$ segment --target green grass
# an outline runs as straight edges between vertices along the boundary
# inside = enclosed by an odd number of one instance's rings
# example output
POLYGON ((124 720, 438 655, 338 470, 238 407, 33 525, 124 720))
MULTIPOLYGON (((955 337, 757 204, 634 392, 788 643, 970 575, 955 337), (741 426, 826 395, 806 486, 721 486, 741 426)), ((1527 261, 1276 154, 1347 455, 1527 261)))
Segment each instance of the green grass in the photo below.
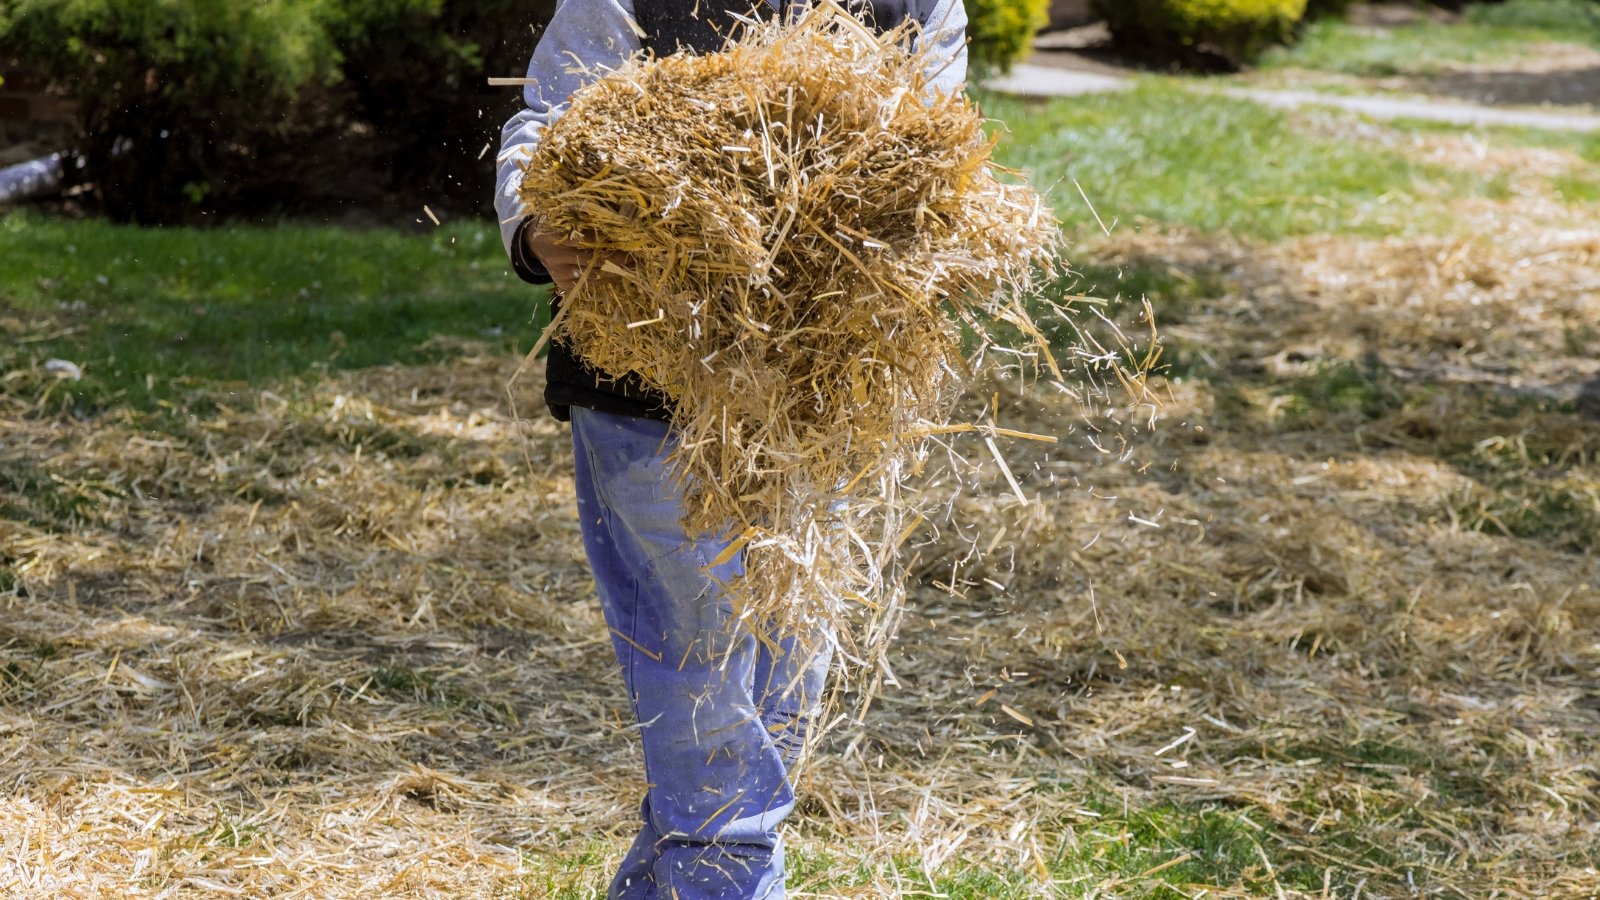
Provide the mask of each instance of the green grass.
POLYGON ((1478 26, 1493 26, 1535 29, 1541 33, 1572 37, 1581 40, 1600 41, 1600 9, 1596 9, 1592 0, 1507 0, 1500 3, 1480 3, 1469 6, 1465 12, 1468 22, 1478 26))
POLYGON ((1163 321, 1170 323, 1181 320, 1182 310, 1195 303, 1222 297, 1231 288, 1223 272, 1217 267, 1204 267, 1188 272, 1172 266, 1146 265, 1107 266, 1088 261, 1076 266, 1061 287, 1065 290, 1095 298, 1131 300, 1160 297, 1163 302, 1163 321))
POLYGON ((1392 28, 1366 28, 1327 18, 1308 24, 1298 44, 1270 52, 1261 63, 1262 68, 1298 68, 1360 76, 1433 75, 1461 65, 1506 63, 1528 58, 1538 52, 1538 44, 1554 41, 1600 45, 1600 19, 1589 0, 1515 0, 1501 5, 1471 8, 1462 22, 1450 24, 1427 22, 1392 28))
MULTIPOLYGON (((921 893, 959 900, 1021 900, 1047 894, 1054 896, 1096 895, 1165 898, 1190 897, 1198 886, 1270 897, 1278 890, 1320 892, 1327 876, 1331 889, 1352 888, 1360 873, 1334 870, 1298 849, 1298 842, 1268 817, 1212 803, 1168 802, 1127 809, 1109 794, 1080 804, 1087 813, 1070 821, 1039 823, 1032 833, 1040 855, 999 864, 979 864, 959 858, 946 862, 930 880, 918 855, 909 852, 889 857, 832 846, 822 849, 802 835, 788 847, 786 885, 793 894, 863 896, 891 887, 909 896, 921 893)), ((595 895, 609 877, 621 845, 591 844, 570 850, 528 855, 530 873, 521 882, 517 896, 575 900, 595 895)), ((1387 866, 1401 860, 1401 855, 1360 841, 1355 825, 1345 830, 1335 823, 1324 827, 1339 840, 1348 839, 1354 858, 1387 866)), ((1398 814, 1400 810, 1373 810, 1364 814, 1398 814)))
POLYGON ((1385 369, 1348 362, 1337 362, 1332 364, 1316 366, 1307 376, 1283 380, 1273 387, 1288 401, 1284 406, 1282 428, 1316 428, 1325 425, 1329 417, 1349 416, 1364 419, 1376 419, 1401 407, 1405 398, 1385 369))
POLYGON ((1409 133, 1423 135, 1472 136, 1493 146, 1498 145, 1527 148, 1538 148, 1569 152, 1589 163, 1600 164, 1600 132, 1558 131, 1544 129, 1506 126, 1476 126, 1468 128, 1458 124, 1407 118, 1396 118, 1384 123, 1389 127, 1409 133))
POLYGON ((1395 150, 1314 134, 1296 126, 1293 115, 1251 102, 1195 93, 1170 80, 1150 79, 1128 92, 1041 101, 998 96, 983 97, 984 113, 1007 124, 1008 134, 997 152, 1003 164, 1029 169, 1033 182, 1047 189, 1056 212, 1073 234, 1086 235, 1133 220, 1146 220, 1266 239, 1334 231, 1377 235, 1429 226, 1429 203, 1464 196, 1495 196, 1504 189, 1496 180, 1418 162, 1395 150))
POLYGON ((197 844, 237 849, 255 844, 261 840, 263 829, 258 825, 226 820, 221 820, 200 831, 195 838, 197 844))
POLYGON ((1600 178, 1584 175, 1564 175, 1553 178, 1551 184, 1554 194, 1567 204, 1584 204, 1589 205, 1600 204, 1600 178))
MULTIPOLYGON (((0 369, 16 372, 59 357, 82 367, 83 381, 13 380, 3 389, 59 406, 91 410, 121 404, 148 411, 201 384, 218 396, 324 369, 426 361, 450 354, 439 337, 481 338, 498 347, 528 347, 536 334, 532 320, 543 298, 509 273, 492 226, 454 225, 420 235, 298 226, 196 230, 141 229, 13 214, 0 224, 0 369)), ((1010 123, 1001 161, 1030 168, 1073 234, 1094 234, 1101 228, 1077 184, 1109 227, 1148 221, 1263 238, 1331 231, 1378 234, 1424 226, 1428 200, 1501 191, 1495 180, 1418 163, 1397 152, 1307 133, 1287 114, 1247 102, 1195 95, 1170 81, 1154 79, 1125 94, 1040 102, 986 96, 986 113, 1010 123)), ((1207 296, 1216 285, 1179 283, 1173 273, 1123 273, 1091 269, 1076 290, 1098 296, 1207 296)), ((1577 172, 1552 186, 1574 203, 1600 197, 1600 181, 1577 172)), ((1600 159, 1600 137, 1560 135, 1559 140, 1588 159, 1600 159)), ((1542 143, 1551 136, 1507 130, 1508 140, 1542 143)))
POLYGON ((1491 490, 1470 498, 1456 507, 1455 513, 1465 529, 1542 541, 1574 553, 1590 553, 1600 546, 1600 485, 1575 479, 1557 479, 1519 474, 1490 480, 1491 490))
POLYGON ((499 347, 528 346, 536 333, 532 320, 544 296, 511 275, 495 230, 488 224, 454 225, 420 235, 288 225, 270 228, 230 227, 207 230, 139 229, 92 221, 68 221, 16 214, 0 221, 0 371, 12 371, 58 357, 76 363, 84 372, 82 381, 56 383, 48 378, 40 389, 92 409, 118 402, 146 410, 199 383, 224 391, 271 382, 322 369, 361 367, 390 362, 418 362, 449 355, 434 339, 453 337, 484 339, 499 347))
MULTIPOLYGON (((67 474, 54 473, 27 460, 8 460, 6 465, 0 468, 0 517, 48 528, 70 529, 76 524, 97 520, 103 515, 106 502, 126 496, 125 490, 105 478, 105 472, 90 468, 67 474)), ((5 589, 5 582, 0 579, 0 591, 5 589)))
POLYGON ((1553 131, 1540 129, 1508 127, 1477 127, 1467 130, 1458 125, 1414 119, 1397 119, 1386 123, 1388 127, 1411 134, 1459 136, 1468 134, 1490 146, 1506 146, 1520 148, 1536 148, 1568 152, 1587 165, 1575 165, 1566 173, 1549 178, 1551 195, 1568 205, 1591 205, 1600 202, 1600 132, 1553 131))

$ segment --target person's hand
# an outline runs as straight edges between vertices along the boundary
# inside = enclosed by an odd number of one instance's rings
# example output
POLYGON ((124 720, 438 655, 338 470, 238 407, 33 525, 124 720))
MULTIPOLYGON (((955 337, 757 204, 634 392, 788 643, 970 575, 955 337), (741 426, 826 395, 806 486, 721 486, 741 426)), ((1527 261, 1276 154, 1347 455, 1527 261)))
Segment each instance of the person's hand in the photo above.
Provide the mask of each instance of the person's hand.
POLYGON ((565 295, 591 266, 596 267, 590 276, 590 285, 597 284, 616 278, 615 271, 608 271, 608 263, 619 266, 626 262, 626 257, 621 254, 610 254, 600 259, 597 251, 568 244, 552 235, 530 228, 525 233, 526 248, 542 263, 553 279, 558 291, 565 295))

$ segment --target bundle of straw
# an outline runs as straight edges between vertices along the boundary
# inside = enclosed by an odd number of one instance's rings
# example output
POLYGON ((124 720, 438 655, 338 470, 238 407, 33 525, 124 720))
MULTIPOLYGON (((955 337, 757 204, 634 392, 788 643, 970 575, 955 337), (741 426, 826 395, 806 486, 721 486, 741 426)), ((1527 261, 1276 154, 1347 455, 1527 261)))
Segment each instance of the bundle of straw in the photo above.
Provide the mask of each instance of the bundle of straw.
POLYGON ((565 299, 553 331, 594 366, 608 373, 637 372, 673 400, 679 440, 673 455, 687 495, 685 524, 692 533, 728 533, 746 554, 747 572, 734 591, 738 612, 765 632, 818 633, 833 625, 847 653, 879 644, 893 628, 900 589, 896 552, 917 518, 901 487, 927 436, 942 432, 987 322, 1002 319, 1037 337, 1019 299, 1058 246, 1057 226, 1032 189, 996 179, 980 114, 966 98, 929 92, 927 50, 914 50, 910 27, 878 36, 833 2, 822 2, 790 23, 751 23, 741 38, 717 53, 634 59, 574 94, 566 113, 546 130, 525 168, 521 197, 540 228, 628 262, 589 272, 565 299), (847 627, 865 610, 873 623, 865 629, 847 627))

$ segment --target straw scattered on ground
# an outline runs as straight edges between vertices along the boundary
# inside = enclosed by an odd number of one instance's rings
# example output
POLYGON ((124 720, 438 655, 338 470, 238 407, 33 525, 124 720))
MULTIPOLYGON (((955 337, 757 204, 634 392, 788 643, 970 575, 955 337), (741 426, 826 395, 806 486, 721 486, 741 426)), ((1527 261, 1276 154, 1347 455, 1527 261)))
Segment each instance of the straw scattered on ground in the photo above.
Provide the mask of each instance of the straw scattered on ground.
MULTIPOLYGON (((1582 896, 1596 890, 1597 564, 1597 429, 1573 410, 1491 377, 1517 353, 1566 366, 1562 384, 1600 374, 1592 357, 1557 356, 1535 326, 1464 357, 1480 378, 1444 378, 1456 319, 1525 281, 1487 245, 1469 245, 1460 266, 1435 274, 1447 249, 1352 240, 1341 254, 1318 255, 1319 241, 1258 254, 1225 242, 1174 235, 1102 242, 1098 258, 1169 271, 1217 287, 1174 322, 1177 362, 1213 356, 1215 373, 1170 382, 1171 422, 1151 452, 1181 457, 1178 468, 1090 465, 1088 444, 1015 446, 1013 468, 1032 505, 1019 504, 996 468, 962 501, 980 530, 920 537, 914 604, 893 663, 900 683, 820 757, 792 840, 799 855, 850 846, 870 860, 920 856, 929 874, 970 863, 1023 874, 1051 867, 1059 890, 1136 894, 1174 869, 1125 883, 1055 865, 1126 844, 1099 824, 1125 805, 1211 804, 1227 822, 1254 822, 1265 865, 1240 868, 1235 895, 1329 877, 1329 895, 1406 896, 1411 882, 1462 896, 1582 896), (1370 334, 1362 301, 1335 286, 1377 271, 1368 286, 1412 325, 1370 334), (1478 264, 1503 272, 1497 288, 1470 287, 1478 264), (1359 355, 1364 340, 1410 369, 1359 355)), ((466 356, 435 366, 366 370, 201 416, 190 427, 152 434, 114 414, 90 421, 31 416, 21 396, 8 395, 4 537, 7 573, 1 749, 13 774, 2 802, 6 891, 19 896, 436 895, 593 895, 632 820, 636 752, 572 520, 567 439, 555 425, 535 420, 525 444, 499 399, 512 359, 466 356), (610 836, 592 865, 552 865, 541 853, 576 854, 610 836)), ((1566 298, 1550 315, 1573 329, 1597 298, 1586 265, 1539 268, 1538 295, 1566 298)), ((1064 409, 1047 394, 1000 385, 1003 411, 1034 429, 1061 426, 1064 409)), ((927 873, 873 868, 858 892, 881 897, 927 886, 927 873)), ((1185 848, 1155 836, 1134 845, 1153 869, 1185 848)))
MULTIPOLYGON (((1583 399, 1600 378, 1594 222, 1509 172, 1510 199, 1462 202, 1441 234, 1395 240, 1329 235, 1261 245, 1158 229, 1085 243, 1079 256, 1158 283, 1169 360, 1165 419, 1135 465, 1105 465, 1087 439, 1007 448, 1026 506, 993 465, 963 495, 965 522, 914 536, 913 596, 892 663, 896 676, 859 728, 839 729, 808 780, 790 832, 794 896, 894 897, 938 889, 1000 896, 1587 897, 1600 893, 1600 423, 1583 399)), ((567 435, 550 421, 512 422, 502 389, 517 360, 464 343, 440 364, 368 369, 230 395, 200 388, 157 422, 118 410, 80 419, 43 394, 56 376, 28 367, 0 374, 0 760, 0 894, 22 897, 599 897, 635 826, 639 754, 577 536, 567 435)), ((996 383, 1001 420, 1020 428, 1093 436, 1050 392, 996 383)), ((3 320, 19 341, 56 326, 3 320)), ((517 387, 524 409, 537 403, 537 376, 517 387)))

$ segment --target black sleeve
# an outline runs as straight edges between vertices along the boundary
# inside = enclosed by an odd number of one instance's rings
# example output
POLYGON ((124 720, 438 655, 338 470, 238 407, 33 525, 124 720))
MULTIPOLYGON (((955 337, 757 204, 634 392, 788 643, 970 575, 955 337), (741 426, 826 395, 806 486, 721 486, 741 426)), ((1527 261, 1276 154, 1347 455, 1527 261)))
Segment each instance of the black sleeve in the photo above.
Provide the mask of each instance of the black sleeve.
POLYGON ((510 256, 513 270, 523 281, 536 285, 545 285, 553 283, 553 279, 548 271, 535 255, 528 250, 526 243, 526 232, 532 222, 532 218, 524 218, 518 226, 511 241, 510 256))

